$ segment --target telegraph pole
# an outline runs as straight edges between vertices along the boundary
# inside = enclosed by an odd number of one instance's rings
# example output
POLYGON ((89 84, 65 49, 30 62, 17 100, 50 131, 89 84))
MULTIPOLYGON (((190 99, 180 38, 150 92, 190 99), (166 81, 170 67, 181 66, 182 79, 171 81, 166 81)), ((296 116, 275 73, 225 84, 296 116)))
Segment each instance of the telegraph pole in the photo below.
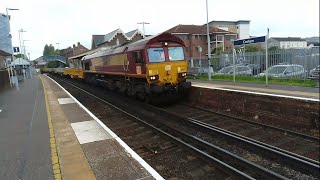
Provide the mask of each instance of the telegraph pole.
POLYGON ((22 42, 23 36, 23 32, 28 32, 22 29, 20 29, 19 31, 18 29, 19 34, 19 38, 20 48, 20 53, 21 55, 22 47, 22 42))
POLYGON ((142 24, 143 26, 143 32, 145 36, 145 26, 143 25, 147 24, 151 24, 147 22, 140 22, 136 24, 142 24))
POLYGON ((206 5, 207 21, 207 36, 208 52, 208 80, 211 80, 211 61, 210 63, 211 57, 211 51, 210 40, 209 31, 208 16, 208 0, 206 0, 206 5))

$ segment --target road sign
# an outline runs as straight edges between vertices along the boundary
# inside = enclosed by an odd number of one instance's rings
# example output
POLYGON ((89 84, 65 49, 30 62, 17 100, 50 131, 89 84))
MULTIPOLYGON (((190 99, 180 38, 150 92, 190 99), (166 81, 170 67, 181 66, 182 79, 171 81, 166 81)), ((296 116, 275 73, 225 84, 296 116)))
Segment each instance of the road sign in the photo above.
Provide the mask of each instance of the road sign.
POLYGON ((13 47, 13 52, 16 53, 20 52, 20 51, 19 47, 13 47))
POLYGON ((250 44, 259 43, 264 43, 265 41, 265 36, 260 36, 262 37, 257 37, 253 38, 245 39, 238 40, 233 42, 235 46, 236 45, 250 44))

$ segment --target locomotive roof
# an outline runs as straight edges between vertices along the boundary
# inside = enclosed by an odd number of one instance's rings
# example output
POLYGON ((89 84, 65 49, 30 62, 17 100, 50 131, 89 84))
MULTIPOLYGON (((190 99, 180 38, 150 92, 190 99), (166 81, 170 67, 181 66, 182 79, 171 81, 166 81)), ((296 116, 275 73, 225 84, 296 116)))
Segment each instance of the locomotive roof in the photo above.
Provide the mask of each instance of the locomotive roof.
POLYGON ((168 41, 175 42, 184 46, 184 42, 179 38, 168 33, 162 33, 162 34, 151 36, 145 38, 131 43, 126 43, 119 46, 109 48, 109 49, 102 50, 98 52, 88 55, 84 56, 82 60, 92 59, 92 58, 104 56, 108 55, 121 53, 127 51, 132 51, 141 50, 148 46, 157 42, 164 42, 168 41))

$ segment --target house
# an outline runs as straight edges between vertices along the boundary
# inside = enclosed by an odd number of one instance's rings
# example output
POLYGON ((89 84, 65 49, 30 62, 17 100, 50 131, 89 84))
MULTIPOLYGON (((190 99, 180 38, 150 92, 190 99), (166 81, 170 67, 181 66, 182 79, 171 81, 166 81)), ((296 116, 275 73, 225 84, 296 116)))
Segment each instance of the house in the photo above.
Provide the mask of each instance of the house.
POLYGON ((88 49, 78 42, 76 46, 74 43, 71 49, 71 46, 65 49, 62 49, 61 55, 67 59, 70 57, 83 53, 89 51, 89 49, 88 49))
POLYGON ((270 37, 268 41, 268 48, 276 46, 283 49, 292 49, 296 48, 297 49, 302 48, 306 48, 307 46, 307 41, 304 39, 299 38, 301 37, 270 37))
POLYGON ((236 33, 237 35, 237 39, 245 39, 250 38, 250 21, 248 20, 240 20, 238 21, 212 21, 208 23, 210 26, 225 30, 231 32, 236 33))
POLYGON ((81 61, 82 58, 87 55, 90 54, 103 50, 119 45, 126 43, 132 42, 145 38, 144 34, 140 31, 137 29, 124 33, 121 29, 117 29, 105 35, 92 35, 92 43, 91 50, 85 51, 86 52, 77 53, 72 56, 67 57, 68 65, 69 63, 70 68, 82 68, 81 61))
MULTIPOLYGON (((184 41, 186 48, 186 59, 207 59, 208 48, 207 43, 207 26, 201 25, 182 25, 180 24, 164 32, 170 33, 178 37, 184 41)), ((219 49, 223 51, 227 51, 232 50, 232 46, 231 39, 236 39, 236 33, 234 33, 214 27, 210 27, 209 32, 211 48, 211 52, 217 52, 219 49)))
POLYGON ((138 29, 125 33, 120 29, 117 29, 105 35, 92 35, 92 44, 91 49, 94 49, 100 47, 109 47, 117 45, 120 45, 129 42, 133 42, 144 38, 145 37, 143 33, 141 33, 138 29))
POLYGON ((11 60, 11 58, 12 54, 9 53, 0 49, 0 70, 5 68, 7 66, 7 62, 11 60))
POLYGON ((129 32, 125 33, 126 35, 130 40, 130 42, 134 42, 139 40, 145 38, 145 36, 140 30, 136 29, 134 30, 133 30, 129 32))
POLYGON ((9 17, 7 15, 0 13, 0 50, 4 51, 8 53, 12 53, 12 44, 10 30, 9 17))

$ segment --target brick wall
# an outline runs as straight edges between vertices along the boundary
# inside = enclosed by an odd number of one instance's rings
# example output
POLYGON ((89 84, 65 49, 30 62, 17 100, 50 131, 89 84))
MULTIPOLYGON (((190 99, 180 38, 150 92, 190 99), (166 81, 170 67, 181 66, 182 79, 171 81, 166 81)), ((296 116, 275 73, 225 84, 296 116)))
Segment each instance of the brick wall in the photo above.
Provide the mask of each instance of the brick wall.
POLYGON ((197 46, 201 46, 202 47, 202 51, 201 56, 204 60, 206 58, 207 50, 207 39, 206 35, 198 35, 184 34, 180 34, 178 35, 174 35, 176 36, 183 40, 188 51, 186 53, 186 57, 188 60, 192 58, 199 59, 200 55, 197 46))
POLYGON ((312 133, 319 135, 319 102, 310 101, 287 98, 282 98, 262 95, 258 95, 243 93, 209 89, 192 87, 188 100, 190 104, 217 112, 218 112, 244 118, 250 120, 293 130, 312 133))

